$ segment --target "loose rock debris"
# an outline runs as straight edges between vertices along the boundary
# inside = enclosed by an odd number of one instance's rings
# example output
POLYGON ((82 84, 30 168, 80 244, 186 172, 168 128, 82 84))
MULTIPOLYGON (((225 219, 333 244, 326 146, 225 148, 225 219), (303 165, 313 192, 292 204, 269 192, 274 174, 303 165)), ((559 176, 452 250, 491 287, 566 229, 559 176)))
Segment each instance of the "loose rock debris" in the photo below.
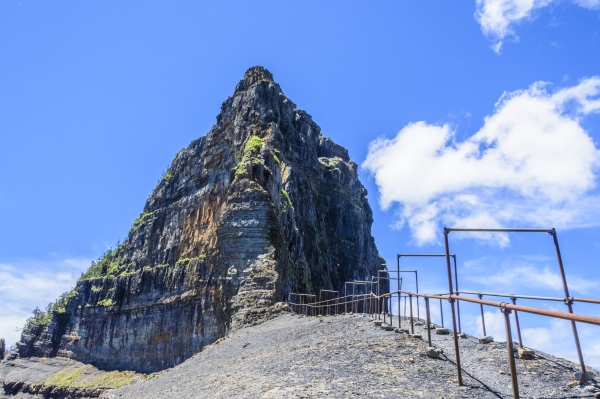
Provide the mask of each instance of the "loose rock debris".
MULTIPOLYGON (((432 334, 432 347, 438 354, 437 359, 427 356, 428 350, 426 325, 415 326, 415 335, 411 336, 404 331, 399 333, 382 329, 381 324, 359 314, 338 316, 322 316, 331 323, 319 322, 319 318, 283 315, 259 325, 235 332, 217 346, 212 347, 150 381, 113 391, 107 398, 122 399, 145 398, 149 399, 182 398, 353 398, 512 398, 506 343, 494 342, 482 345, 477 338, 470 336, 459 341, 465 386, 458 387, 454 359, 453 336, 432 334), (245 343, 250 343, 242 352, 239 348, 245 343)), ((579 369, 575 363, 536 351, 531 359, 516 359, 521 398, 550 398, 593 397, 600 388, 595 378, 590 385, 581 386, 578 381, 572 387, 567 385, 579 369)), ((391 325, 398 331, 397 316, 391 325)), ((402 331, 409 325, 406 320, 402 320, 402 331)))

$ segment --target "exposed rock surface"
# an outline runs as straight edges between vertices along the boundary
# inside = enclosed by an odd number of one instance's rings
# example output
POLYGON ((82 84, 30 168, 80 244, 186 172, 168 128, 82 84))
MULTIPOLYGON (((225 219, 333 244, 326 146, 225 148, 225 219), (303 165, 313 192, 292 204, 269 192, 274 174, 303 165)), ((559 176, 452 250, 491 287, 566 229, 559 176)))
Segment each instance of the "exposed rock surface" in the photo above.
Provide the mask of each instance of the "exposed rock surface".
MULTIPOLYGON (((323 323, 316 317, 304 317, 283 315, 257 326, 233 332, 229 337, 199 353, 184 363, 149 381, 105 393, 106 399, 231 398, 454 398, 512 398, 506 343, 480 344, 475 337, 469 336, 460 340, 464 387, 457 386, 452 335, 432 335, 432 343, 438 353, 438 358, 427 357, 427 329, 416 326, 414 330, 422 335, 422 339, 412 338, 406 334, 386 331, 359 315, 325 317, 323 323)), ((531 360, 516 359, 520 394, 522 398, 590 398, 600 390, 598 382, 594 379, 590 385, 581 386, 577 383, 568 386, 578 368, 577 364, 535 350, 535 355, 531 360)))
MULTIPOLYGON (((432 335, 432 348, 428 347, 426 326, 415 326, 415 332, 421 335, 421 340, 408 334, 386 331, 368 318, 357 315, 322 317, 302 317, 284 314, 259 325, 234 331, 176 367, 148 376, 138 376, 136 380, 141 382, 116 389, 104 389, 98 393, 102 399, 239 398, 453 398, 512 398, 506 343, 481 344, 473 335, 460 340, 464 387, 457 386, 452 335, 432 335)), ((529 359, 516 359, 520 394, 522 398, 592 398, 600 389, 597 379, 584 386, 574 379, 580 367, 576 364, 538 351, 529 359)), ((0 363, 0 384, 8 369, 7 385, 14 389, 19 381, 25 382, 16 395, 0 393, 0 399, 85 398, 93 396, 77 396, 90 391, 77 391, 75 386, 91 385, 98 377, 81 378, 70 385, 68 375, 62 377, 64 387, 60 389, 52 380, 41 383, 65 370, 79 369, 82 365, 68 359, 55 358, 51 359, 15 359, 0 363), (60 395, 29 394, 44 384, 49 391, 60 395), (59 396, 69 392, 71 396, 59 396)), ((599 374, 588 368, 588 375, 599 374)), ((401 327, 409 325, 405 318, 401 327)))
POLYGON ((147 200, 144 209, 123 243, 108 253, 79 280, 75 289, 61 298, 54 307, 49 324, 32 322, 25 330, 18 346, 21 356, 64 356, 102 368, 151 372, 175 366, 238 326, 254 324, 278 314, 289 292, 318 292, 319 288, 341 290, 345 281, 371 279, 383 265, 371 235, 372 213, 363 187, 357 177, 357 164, 351 161, 346 150, 321 134, 319 126, 284 95, 271 73, 260 66, 248 70, 232 96, 223 103, 216 123, 207 135, 196 140, 176 155, 170 167, 147 200))
POLYGON ((34 358, 24 359, 16 358, 4 361, 0 365, 0 382, 2 386, 0 393, 0 398, 61 398, 98 398, 105 392, 127 385, 147 380, 147 376, 129 372, 121 372, 117 371, 107 372, 99 370, 92 366, 61 357, 52 358, 34 358))

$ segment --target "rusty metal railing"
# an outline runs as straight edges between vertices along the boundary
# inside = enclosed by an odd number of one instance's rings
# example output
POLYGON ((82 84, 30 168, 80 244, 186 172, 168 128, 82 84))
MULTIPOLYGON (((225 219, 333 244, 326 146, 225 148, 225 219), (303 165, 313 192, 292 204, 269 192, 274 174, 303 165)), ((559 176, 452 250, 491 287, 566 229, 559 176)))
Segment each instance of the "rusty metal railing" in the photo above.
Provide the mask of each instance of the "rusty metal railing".
MULTIPOLYGON (((322 314, 322 308, 328 309, 328 314, 341 315, 340 306, 343 305, 347 314, 347 305, 351 303, 351 309, 359 311, 359 300, 363 303, 363 315, 367 314, 380 319, 383 312, 383 322, 386 322, 386 310, 391 309, 392 299, 395 294, 398 299, 398 324, 401 328, 401 298, 405 297, 405 309, 404 314, 406 318, 406 301, 408 297, 410 313, 409 318, 412 333, 414 334, 414 323, 412 297, 423 298, 426 306, 426 327, 429 345, 431 346, 431 320, 429 299, 439 299, 443 327, 443 312, 441 304, 444 299, 449 302, 451 311, 458 384, 463 385, 458 336, 461 332, 460 323, 460 300, 480 305, 483 332, 486 336, 483 306, 497 307, 504 314, 510 373, 514 397, 519 398, 518 383, 509 313, 515 312, 515 321, 521 349, 523 346, 518 316, 518 311, 542 316, 562 319, 570 321, 581 370, 581 382, 586 383, 588 378, 577 330, 576 322, 585 323, 600 326, 600 318, 573 313, 572 305, 576 302, 600 304, 600 299, 570 297, 556 231, 554 228, 544 229, 484 229, 444 228, 445 255, 416 254, 398 254, 397 278, 389 277, 390 269, 378 271, 377 277, 373 276, 370 281, 361 281, 347 282, 353 285, 353 293, 340 298, 338 291, 328 290, 320 290, 318 302, 304 303, 302 295, 312 296, 307 294, 293 294, 295 298, 301 298, 299 303, 290 303, 292 310, 308 315, 322 314), (449 240, 448 235, 452 232, 536 233, 545 232, 552 235, 565 296, 565 298, 509 294, 502 294, 472 291, 459 291, 456 261, 456 255, 450 255, 449 240), (416 271, 400 271, 400 256, 444 256, 446 261, 449 292, 444 294, 423 294, 418 292, 418 279, 416 271), (527 299, 553 301, 563 301, 566 305, 569 312, 563 312, 524 306, 516 304, 517 299, 527 299), (415 272, 417 292, 403 291, 400 272, 415 272), (379 293, 379 280, 398 280, 398 291, 379 293), (482 296, 509 297, 513 303, 485 301, 482 296), (354 286, 359 284, 370 285, 370 293, 354 294, 354 286), (333 299, 321 300, 321 292, 333 292, 338 295, 333 299), (454 260, 454 285, 450 257, 454 260), (459 294, 478 295, 478 299, 463 296, 459 294), (379 273, 388 273, 387 277, 381 277, 379 273), (373 284, 376 284, 377 292, 373 293, 373 284), (455 306, 458 310, 458 330, 455 306)), ((390 325, 394 321, 390 313, 390 325)), ((293 297, 289 294, 288 303, 293 297)), ((417 316, 419 306, 417 301, 417 316)))
MULTIPOLYGON (((600 300, 585 298, 563 298, 557 297, 535 296, 515 294, 504 294, 484 292, 465 291, 461 290, 459 294, 468 294, 477 295, 479 299, 483 299, 483 296, 489 296, 510 298, 515 306, 517 299, 539 300, 546 301, 553 301, 566 303, 567 301, 597 304, 600 304, 600 300)), ((523 344, 518 315, 518 311, 514 311, 515 322, 519 341, 519 347, 524 348, 523 344)), ((483 304, 480 304, 480 311, 482 323, 483 336, 487 335, 486 330, 483 308, 483 304)))
MULTIPOLYGON (((377 296, 373 293, 352 295, 330 299, 314 303, 292 303, 292 309, 298 309, 298 306, 322 308, 328 306, 334 306, 338 308, 344 304, 367 300, 367 298, 376 300, 390 298, 394 295, 406 295, 409 299, 411 334, 414 334, 414 318, 412 310, 412 296, 424 298, 426 310, 426 325, 428 345, 432 347, 431 332, 430 299, 439 299, 451 301, 463 301, 498 308, 504 314, 509 366, 514 397, 519 398, 517 371, 514 356, 514 346, 512 336, 511 325, 509 316, 512 311, 518 311, 543 316, 590 324, 600 326, 600 318, 596 317, 552 310, 536 308, 502 302, 502 303, 456 295, 441 295, 417 293, 402 290, 398 290, 377 296)), ((460 347, 455 342, 455 355, 460 360, 460 347)), ((462 371, 459 360, 456 364, 458 374, 462 376, 462 371)), ((582 381, 587 377, 587 371, 583 370, 582 381)), ((301 310, 300 314, 313 314, 315 313, 301 310)), ((454 337, 458 339, 458 333, 454 332, 454 337)), ((332 314, 337 315, 342 313, 337 311, 332 314)), ((365 307, 364 314, 368 314, 365 307)))
MULTIPOLYGON (((415 272, 416 286, 416 292, 419 293, 418 286, 418 278, 417 271, 408 270, 406 271, 401 271, 400 264, 401 257, 415 257, 419 258, 440 257, 446 257, 446 254, 397 254, 397 273, 399 274, 403 272, 415 272)), ((453 259, 454 263, 454 267, 455 287, 457 292, 459 290, 458 286, 458 282, 457 263, 455 254, 448 255, 453 259)), ((457 302, 458 326, 459 334, 462 330, 461 326, 460 307, 457 302)), ((440 299, 440 309, 442 321, 443 326, 443 311, 442 302, 440 299)), ((419 311, 419 307, 417 302, 417 314, 419 311)))
MULTIPOLYGON (((565 297, 565 302, 569 313, 573 313, 571 296, 570 296, 567 282, 561 253, 555 228, 547 228, 543 229, 533 228, 500 228, 486 229, 464 228, 450 228, 444 227, 444 238, 449 288, 449 293, 453 295, 452 279, 450 261, 449 234, 452 232, 484 232, 507 233, 546 233, 552 236, 555 249, 565 297)), ((587 377, 586 370, 575 320, 571 320, 573 335, 578 355, 583 381, 587 383, 587 377)), ((454 300, 450 298, 454 329, 456 332, 456 323, 454 311, 454 300)), ((462 384, 462 376, 458 373, 459 384, 462 384)), ((457 338, 455 336, 455 345, 458 346, 457 338)), ((458 364, 461 360, 457 358, 458 364)))
MULTIPOLYGON (((504 314, 510 371, 514 397, 518 399, 519 393, 509 313, 515 312, 515 320, 520 346, 523 347, 518 312, 522 312, 570 320, 581 371, 581 382, 586 383, 588 378, 577 330, 576 322, 600 325, 600 318, 574 314, 572 305, 576 302, 600 304, 600 299, 570 297, 556 230, 552 228, 542 229, 488 229, 450 228, 444 227, 445 255, 417 254, 398 254, 397 278, 389 277, 390 270, 381 270, 368 281, 347 282, 353 285, 353 293, 349 297, 344 289, 344 297, 339 297, 338 291, 324 290, 319 291, 319 302, 303 303, 303 295, 312 296, 307 294, 293 294, 295 300, 300 297, 300 303, 290 303, 292 309, 297 312, 299 308, 306 315, 321 314, 324 306, 330 315, 333 305, 335 315, 340 314, 340 306, 344 305, 346 312, 348 303, 358 312, 359 308, 358 302, 363 300, 363 314, 377 315, 379 320, 383 312, 383 322, 386 322, 386 310, 391 309, 393 294, 398 296, 398 325, 401 326, 400 306, 402 297, 404 297, 404 313, 406 318, 406 297, 410 303, 410 316, 411 332, 414 333, 414 324, 412 300, 413 296, 417 298, 417 315, 419 316, 419 298, 424 298, 426 310, 428 341, 431 347, 431 320, 429 299, 439 299, 442 322, 444 326, 442 300, 448 300, 451 312, 458 384, 463 385, 458 336, 461 331, 460 322, 460 301, 475 303, 480 305, 483 333, 486 334, 483 306, 497 307, 504 314), (547 233, 552 236, 565 297, 563 298, 508 294, 500 294, 470 291, 461 291, 462 294, 478 295, 479 299, 459 295, 456 255, 450 255, 449 234, 452 232, 521 233, 547 233), (416 271, 400 271, 400 256, 445 256, 449 291, 445 294, 422 294, 418 292, 418 277, 416 271), (565 302, 568 312, 563 312, 517 305, 517 299, 528 299, 565 302), (417 286, 417 293, 402 290, 401 272, 414 272, 417 286), (379 293, 379 280, 398 280, 398 291, 379 293), (484 300, 483 296, 509 297, 513 304, 484 300), (354 286, 358 284, 370 285, 370 293, 354 294, 354 286), (336 298, 321 301, 321 292, 336 292, 336 298), (452 277, 451 257, 454 261, 454 285, 452 277), (373 293, 373 284, 376 284, 377 293, 373 293), (457 327, 457 316, 454 303, 458 312, 458 330, 457 327), (388 273, 386 277, 380 276, 380 273, 388 273)), ((390 313, 390 325, 394 321, 390 313)), ((292 301, 289 295, 288 302, 292 301)))

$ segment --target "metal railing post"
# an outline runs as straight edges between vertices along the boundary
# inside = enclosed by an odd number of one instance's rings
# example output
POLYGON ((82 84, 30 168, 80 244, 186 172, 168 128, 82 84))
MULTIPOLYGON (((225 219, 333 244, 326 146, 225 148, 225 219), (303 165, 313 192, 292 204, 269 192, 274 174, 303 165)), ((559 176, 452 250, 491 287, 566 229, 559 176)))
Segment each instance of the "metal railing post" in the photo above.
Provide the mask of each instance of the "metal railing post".
POLYGON ((410 318, 411 334, 414 334, 414 330, 413 315, 412 297, 412 295, 410 294, 408 294, 410 303, 409 309, 410 307, 410 318))
MULTIPOLYGON (((483 306, 480 302, 480 307, 482 322, 483 331, 483 335, 485 338, 486 334, 487 336, 486 331, 485 323, 483 306)), ((478 293, 479 299, 482 299, 483 295, 478 293)))
POLYGON ((432 347, 431 336, 431 323, 430 316, 429 299, 426 295, 424 299, 425 301, 426 309, 427 329, 428 337, 428 341, 429 347, 432 347))
MULTIPOLYGON (((573 313, 572 306, 572 298, 570 297, 565 273, 561 254, 557 237, 556 231, 553 227, 549 233, 553 236, 553 239, 555 247, 560 271, 565 295, 565 302, 568 308, 569 313, 573 313)), ((571 321, 572 328, 582 374, 582 382, 586 383, 588 379, 580 344, 578 333, 575 321, 571 321)))
POLYGON ((444 328, 444 323, 443 312, 442 299, 440 299, 440 306, 441 320, 442 328, 444 328))
POLYGON ((322 290, 320 290, 319 293, 319 304, 317 314, 317 316, 322 316, 322 311, 321 294, 322 290))
MULTIPOLYGON (((402 290, 402 279, 400 276, 400 255, 397 255, 397 273, 398 281, 397 279, 398 285, 398 290, 402 290)), ((400 308, 401 296, 399 292, 398 295, 398 317, 399 327, 397 328, 401 328, 401 315, 400 308)))
POLYGON ((514 348, 512 339, 512 335, 510 323, 510 317, 511 310, 501 306, 501 311, 503 314, 505 319, 506 335, 509 365, 512 385, 513 395, 515 399, 519 399, 519 392, 517 376, 517 372, 514 355, 514 348))
MULTIPOLYGON (((451 297, 450 301, 453 329, 455 351, 458 382, 459 386, 463 385, 462 373, 460 360, 459 345, 458 339, 456 318, 454 306, 454 301, 451 297)), ((448 228, 444 228, 444 234, 446 257, 448 278, 449 288, 449 294, 452 295, 453 288, 452 285, 452 275, 450 261, 450 255, 449 248, 448 235, 450 232, 448 228)))
POLYGON ((380 279, 378 274, 377 280, 377 284, 376 295, 377 296, 376 300, 376 304, 377 320, 381 320, 380 309, 380 300, 381 300, 379 296, 379 283, 380 279))
MULTIPOLYGON (((523 348, 523 346, 521 334, 519 321, 518 316, 518 311, 516 310, 515 309, 514 313, 516 325, 519 341, 520 348, 523 348)), ((514 305, 516 305, 516 297, 513 295, 511 295, 511 299, 514 305)))
MULTIPOLYGON (((415 269, 416 287, 416 291, 417 295, 419 292, 418 285, 418 271, 416 270, 415 269)), ((417 318, 420 319, 419 306, 419 297, 417 296, 417 318)))
POLYGON ((345 299, 344 303, 345 307, 344 313, 347 314, 347 286, 348 282, 345 282, 344 287, 344 295, 345 299))
MULTIPOLYGON (((455 277, 455 281, 456 295, 460 294, 459 293, 458 282, 457 268, 456 259, 456 255, 453 255, 454 265, 455 277)), ((460 333, 462 332, 461 325, 460 305, 460 301, 457 301, 457 305, 458 323, 458 332, 460 333)))
POLYGON ((383 323, 386 323, 386 297, 384 296, 382 296, 382 303, 383 319, 383 323))

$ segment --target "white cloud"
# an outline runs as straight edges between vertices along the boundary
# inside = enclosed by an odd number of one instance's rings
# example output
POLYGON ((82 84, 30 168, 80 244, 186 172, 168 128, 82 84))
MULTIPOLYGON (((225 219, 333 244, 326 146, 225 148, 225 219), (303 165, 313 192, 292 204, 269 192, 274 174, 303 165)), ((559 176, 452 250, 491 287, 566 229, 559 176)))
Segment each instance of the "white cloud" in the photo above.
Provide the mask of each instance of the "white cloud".
MULTIPOLYGON (((493 50, 499 54, 504 40, 508 37, 513 37, 518 39, 512 27, 520 22, 533 19, 535 15, 535 11, 545 7, 556 1, 554 0, 476 0, 476 10, 475 17, 477 21, 481 26, 483 33, 494 41, 493 50)), ((591 9, 600 9, 600 0, 571 0, 580 7, 591 9)))
POLYGON ((575 3, 580 6, 584 8, 591 9, 593 10, 600 9, 600 0, 574 0, 575 3))
MULTIPOLYGON (((394 203, 400 204, 398 212, 400 227, 406 221, 416 242, 420 244, 437 242, 440 223, 450 226, 491 228, 516 225, 551 226, 563 228, 598 225, 600 221, 600 197, 592 194, 596 184, 596 170, 600 163, 600 154, 592 139, 580 123, 581 117, 600 112, 600 76, 582 80, 578 85, 551 92, 546 91, 547 84, 537 82, 527 89, 504 94, 497 103, 493 114, 485 118, 483 126, 478 132, 463 142, 456 142, 454 131, 447 125, 431 125, 424 122, 411 123, 405 127, 392 139, 380 138, 370 143, 367 157, 363 165, 374 177, 379 190, 381 207, 386 210, 394 203)), ((508 237, 500 235, 478 236, 496 240, 501 245, 508 244, 508 237)))
MULTIPOLYGON (((479 283, 488 286, 492 286, 498 289, 513 288, 525 288, 529 289, 538 288, 544 288, 560 292, 563 288, 562 281, 560 274, 552 271, 550 267, 546 266, 542 268, 533 265, 521 264, 513 265, 510 267, 503 267, 498 273, 484 276, 471 276, 467 277, 468 281, 479 283)), ((570 292, 578 292, 583 294, 587 294, 597 292, 599 285, 598 281, 569 276, 568 281, 570 292)))
POLYGON ((59 295, 71 289, 82 272, 89 267, 91 260, 85 259, 66 259, 49 262, 25 261, 8 264, 0 264, 0 321, 0 337, 5 338, 8 345, 13 345, 20 337, 20 332, 14 329, 22 327, 34 308, 38 307, 42 309, 49 303, 55 301, 59 295))

